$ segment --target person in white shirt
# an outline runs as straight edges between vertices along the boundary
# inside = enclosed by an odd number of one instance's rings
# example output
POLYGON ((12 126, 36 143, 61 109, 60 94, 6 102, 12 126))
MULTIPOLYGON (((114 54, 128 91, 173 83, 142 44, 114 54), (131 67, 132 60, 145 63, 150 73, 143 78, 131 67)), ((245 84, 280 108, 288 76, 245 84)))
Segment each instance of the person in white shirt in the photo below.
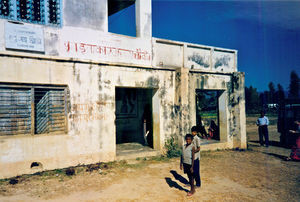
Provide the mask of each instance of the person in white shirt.
POLYGON ((261 116, 257 119, 256 123, 258 127, 259 137, 259 141, 261 146, 262 146, 264 145, 263 136, 265 140, 265 146, 268 147, 269 145, 269 138, 268 131, 269 119, 265 116, 265 112, 263 111, 261 111, 261 116))

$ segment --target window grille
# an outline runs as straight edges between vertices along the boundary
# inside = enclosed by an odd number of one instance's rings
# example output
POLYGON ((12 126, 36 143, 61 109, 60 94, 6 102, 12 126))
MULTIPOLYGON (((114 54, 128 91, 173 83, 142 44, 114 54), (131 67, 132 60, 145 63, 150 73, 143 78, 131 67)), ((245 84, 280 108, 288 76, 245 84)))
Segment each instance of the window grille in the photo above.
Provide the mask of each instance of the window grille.
POLYGON ((46 133, 60 131, 60 132, 64 132, 65 128, 65 100, 64 91, 62 90, 37 89, 36 89, 35 90, 35 102, 35 126, 36 134, 46 133))
POLYGON ((40 134, 57 132, 62 133, 66 133, 67 124, 68 98, 69 94, 66 87, 56 87, 54 88, 50 86, 46 87, 42 86, 27 86, 20 88, 16 85, 9 87, 9 85, 0 85, 0 135, 30 134, 40 134))
POLYGON ((31 100, 30 102, 31 94, 30 89, 5 88, 0 88, 0 134, 3 135, 20 134, 24 134, 31 133, 31 100))
POLYGON ((0 0, 0 17, 18 21, 21 21, 31 23, 50 25, 61 25, 61 0, 0 0))
POLYGON ((0 9, 0 15, 6 17, 8 17, 10 13, 10 7, 9 0, 1 0, 0 9))

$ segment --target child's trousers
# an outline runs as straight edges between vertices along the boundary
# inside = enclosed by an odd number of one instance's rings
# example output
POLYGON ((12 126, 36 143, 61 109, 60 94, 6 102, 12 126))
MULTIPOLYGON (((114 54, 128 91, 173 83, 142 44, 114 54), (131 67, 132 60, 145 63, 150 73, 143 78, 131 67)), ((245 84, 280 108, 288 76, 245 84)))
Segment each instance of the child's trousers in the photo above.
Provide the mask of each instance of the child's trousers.
POLYGON ((194 167, 193 171, 194 170, 193 174, 196 182, 196 186, 200 187, 201 186, 200 171, 200 163, 199 159, 195 159, 194 162, 194 167))

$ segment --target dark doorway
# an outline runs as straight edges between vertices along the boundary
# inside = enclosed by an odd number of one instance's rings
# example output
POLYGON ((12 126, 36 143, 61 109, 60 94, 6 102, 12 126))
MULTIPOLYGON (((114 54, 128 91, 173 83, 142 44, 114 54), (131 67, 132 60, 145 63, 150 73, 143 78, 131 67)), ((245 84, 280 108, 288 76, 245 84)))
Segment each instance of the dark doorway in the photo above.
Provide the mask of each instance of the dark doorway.
POLYGON ((196 123, 200 134, 202 138, 212 139, 216 140, 220 140, 219 113, 219 98, 223 91, 219 90, 201 90, 197 89, 196 92, 196 123))
POLYGON ((146 146, 153 148, 153 126, 152 105, 153 89, 131 88, 121 88, 117 87, 116 90, 116 141, 117 144, 128 143, 139 143, 146 146))

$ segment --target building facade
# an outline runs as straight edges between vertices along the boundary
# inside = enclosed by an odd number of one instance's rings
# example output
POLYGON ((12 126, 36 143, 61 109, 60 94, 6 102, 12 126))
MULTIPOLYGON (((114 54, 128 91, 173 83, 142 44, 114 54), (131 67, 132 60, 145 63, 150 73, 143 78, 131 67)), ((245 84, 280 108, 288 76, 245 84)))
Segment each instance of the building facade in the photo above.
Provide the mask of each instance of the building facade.
POLYGON ((237 51, 233 50, 156 38, 152 37, 151 0, 139 0, 122 3, 114 0, 88 0, 84 1, 68 0, 2 0, 0 10, 0 162, 0 178, 4 178, 46 170, 99 162, 117 160, 117 145, 130 142, 145 144, 145 130, 147 130, 148 146, 157 151, 163 151, 166 140, 176 136, 181 143, 184 135, 190 132, 190 128, 199 122, 197 112, 201 113, 197 103, 197 93, 216 92, 215 97, 219 135, 218 141, 203 145, 202 149, 246 148, 246 132, 244 90, 244 74, 237 71, 237 51), (108 16, 134 3, 136 10, 136 37, 108 33, 108 16))

